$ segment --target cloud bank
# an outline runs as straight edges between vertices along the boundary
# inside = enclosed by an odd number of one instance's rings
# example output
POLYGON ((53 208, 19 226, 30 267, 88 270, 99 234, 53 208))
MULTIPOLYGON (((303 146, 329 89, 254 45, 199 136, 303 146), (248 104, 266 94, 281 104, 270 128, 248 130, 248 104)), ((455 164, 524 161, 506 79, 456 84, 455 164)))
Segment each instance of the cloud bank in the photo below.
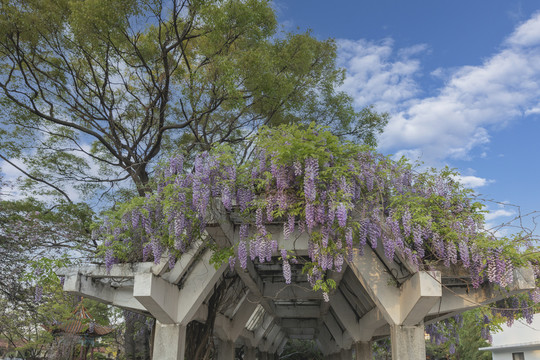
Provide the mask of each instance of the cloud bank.
POLYGON ((454 69, 438 69, 430 75, 445 78, 446 83, 431 95, 423 96, 418 78, 423 75, 419 55, 428 48, 421 44, 410 48, 395 49, 392 39, 386 39, 379 42, 340 40, 340 65, 346 67, 348 76, 342 88, 353 96, 357 107, 375 104, 378 111, 390 111, 391 119, 380 140, 380 150, 414 158, 421 157, 423 161, 434 164, 453 159, 467 159, 473 149, 490 141, 489 131, 503 127, 511 121, 527 116, 540 114, 540 13, 536 13, 527 21, 519 25, 511 35, 503 41, 498 52, 488 58, 480 66, 466 66, 454 69))

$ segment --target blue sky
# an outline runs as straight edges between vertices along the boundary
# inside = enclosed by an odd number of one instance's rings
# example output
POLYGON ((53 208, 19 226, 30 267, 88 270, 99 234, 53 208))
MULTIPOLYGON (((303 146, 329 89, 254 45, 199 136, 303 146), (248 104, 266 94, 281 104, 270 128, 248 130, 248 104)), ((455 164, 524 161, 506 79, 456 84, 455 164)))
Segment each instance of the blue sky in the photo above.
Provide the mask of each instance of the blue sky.
MULTIPOLYGON (((485 198, 520 206, 523 214, 540 209, 540 159, 540 57, 540 1, 506 1, 379 0, 359 1, 275 0, 279 21, 285 30, 308 29, 319 39, 334 38, 339 46, 338 63, 348 71, 343 89, 352 95, 358 109, 373 103, 378 110, 391 113, 389 125, 379 140, 382 153, 403 155, 436 167, 448 165, 459 170, 463 176, 463 183, 473 188, 485 198)), ((507 220, 518 214, 518 208, 489 202, 488 223, 495 224, 507 220)))

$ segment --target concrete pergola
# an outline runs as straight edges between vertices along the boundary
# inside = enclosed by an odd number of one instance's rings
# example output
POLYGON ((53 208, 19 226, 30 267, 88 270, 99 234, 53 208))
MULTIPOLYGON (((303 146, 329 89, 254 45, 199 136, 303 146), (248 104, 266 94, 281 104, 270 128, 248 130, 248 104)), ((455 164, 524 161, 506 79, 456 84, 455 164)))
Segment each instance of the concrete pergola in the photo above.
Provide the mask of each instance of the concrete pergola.
MULTIPOLYGON (((276 253, 273 261, 262 263, 249 261, 245 270, 236 265, 235 270, 246 290, 236 294, 235 305, 217 314, 214 331, 214 336, 217 342, 219 360, 234 360, 234 351, 237 346, 245 346, 244 360, 271 360, 280 354, 289 339, 313 339, 327 359, 372 359, 371 341, 390 336, 393 360, 425 359, 425 345, 424 324, 439 321, 475 307, 490 303, 535 287, 533 269, 523 268, 514 270, 514 280, 506 290, 501 291, 489 284, 484 284, 478 289, 473 289, 466 271, 458 266, 429 271, 418 271, 398 254, 393 261, 387 259, 381 246, 375 249, 366 246, 362 257, 356 251, 351 261, 347 261, 340 273, 328 271, 327 276, 337 281, 337 288, 330 295, 330 302, 325 302, 320 291, 315 293, 301 271, 301 265, 292 265, 292 284, 285 284, 281 266, 276 253)), ((158 264, 147 262, 114 265, 109 273, 103 265, 90 265, 61 269, 58 274, 65 275, 64 290, 122 308, 153 316, 156 320, 154 339, 153 358, 163 360, 184 360, 187 325, 193 320, 206 321, 207 304, 216 285, 220 283, 229 269, 229 263, 216 268, 209 263, 212 252, 199 240, 169 269, 166 257, 158 264)), ((234 245, 239 239, 239 221, 221 208, 215 207, 209 219, 205 234, 221 245, 234 245)), ((280 249, 287 249, 300 257, 308 255, 308 235, 296 233, 285 242, 282 224, 270 224, 266 228, 278 242, 280 249)))

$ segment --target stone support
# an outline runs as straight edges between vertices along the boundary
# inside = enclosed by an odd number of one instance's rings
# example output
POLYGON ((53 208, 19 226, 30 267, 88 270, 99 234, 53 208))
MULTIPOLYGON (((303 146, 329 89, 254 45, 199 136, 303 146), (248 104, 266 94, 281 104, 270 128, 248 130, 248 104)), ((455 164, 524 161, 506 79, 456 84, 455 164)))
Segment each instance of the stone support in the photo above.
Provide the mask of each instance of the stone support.
POLYGON ((277 353, 280 346, 285 338, 285 335, 281 330, 279 334, 278 334, 273 342, 271 347, 270 350, 271 353, 277 353))
POLYGON ((343 332, 340 327, 336 320, 331 313, 330 313, 325 316, 324 317, 324 324, 336 342, 338 346, 343 347, 343 332))
POLYGON ((286 345, 288 341, 288 338, 286 337, 284 337, 277 349, 277 354, 280 355, 282 354, 286 345))
POLYGON ((352 349, 342 349, 340 352, 340 360, 352 360, 352 349))
POLYGON ((218 341, 217 352, 217 360, 234 360, 235 358, 235 346, 233 341, 219 339, 218 341))
POLYGON ((230 336, 231 340, 235 341, 243 331, 248 321, 257 307, 257 303, 250 300, 250 292, 248 291, 242 299, 241 303, 236 312, 231 323, 230 336))
POLYGON ((424 328, 423 323, 415 326, 399 325, 390 325, 391 340, 392 358, 394 360, 417 360, 426 358, 424 328))
POLYGON ((153 359, 182 360, 184 360, 186 337, 186 327, 178 324, 162 324, 158 321, 155 327, 155 333, 153 349, 153 359))
POLYGON ((243 360, 256 360, 256 348, 252 347, 246 347, 243 360))
POLYGON ((353 346, 354 358, 352 359, 357 360, 372 360, 373 356, 372 351, 372 345, 370 341, 363 341, 361 342, 356 342, 353 346))

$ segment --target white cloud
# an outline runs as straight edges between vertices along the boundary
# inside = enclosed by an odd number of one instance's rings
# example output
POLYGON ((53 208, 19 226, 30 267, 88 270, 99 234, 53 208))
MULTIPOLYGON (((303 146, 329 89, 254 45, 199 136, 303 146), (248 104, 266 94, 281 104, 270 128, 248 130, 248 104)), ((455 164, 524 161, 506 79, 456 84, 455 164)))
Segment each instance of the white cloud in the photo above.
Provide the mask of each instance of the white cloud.
POLYGON ((416 56, 427 49, 422 45, 408 49, 395 50, 393 42, 388 38, 378 43, 363 41, 339 41, 341 65, 347 67, 348 77, 343 88, 352 95, 359 107, 374 103, 379 111, 390 111, 391 119, 380 140, 380 149, 405 154, 422 154, 422 159, 429 163, 438 163, 443 160, 454 158, 467 159, 471 150, 490 141, 489 131, 503 127, 512 120, 531 114, 537 114, 540 97, 540 12, 517 28, 504 42, 499 52, 487 59, 480 66, 466 66, 455 69, 436 69, 431 75, 446 79, 444 86, 433 96, 421 97, 419 85, 415 79, 421 75, 421 65, 416 56))
POLYGON ((467 188, 473 188, 473 189, 485 186, 493 182, 493 180, 489 180, 485 178, 475 176, 471 175, 460 175, 456 177, 457 181, 467 188))
POLYGON ((532 18, 525 22, 516 29, 512 35, 508 38, 506 42, 511 45, 524 46, 532 46, 540 44, 540 13, 536 13, 532 18))
POLYGON ((485 213, 485 217, 486 221, 491 222, 496 219, 512 217, 515 216, 515 212, 505 209, 497 209, 499 210, 489 211, 486 215, 485 213))
POLYGON ((347 68, 347 77, 342 88, 353 96, 356 106, 361 107, 374 103, 379 111, 396 111, 406 101, 419 94, 419 88, 414 78, 420 68, 420 62, 416 59, 409 58, 426 50, 426 45, 419 45, 399 50, 395 61, 391 60, 394 52, 392 39, 385 39, 379 42, 371 42, 363 40, 354 41, 348 40, 339 40, 339 65, 347 68))

